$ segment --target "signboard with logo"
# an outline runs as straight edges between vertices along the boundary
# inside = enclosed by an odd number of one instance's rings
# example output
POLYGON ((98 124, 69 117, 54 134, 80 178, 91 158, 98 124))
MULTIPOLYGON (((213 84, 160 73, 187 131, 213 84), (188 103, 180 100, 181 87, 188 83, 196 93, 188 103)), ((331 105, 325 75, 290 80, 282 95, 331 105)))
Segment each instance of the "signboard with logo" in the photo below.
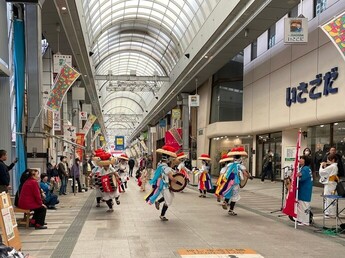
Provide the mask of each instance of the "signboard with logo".
POLYGON ((55 131, 61 131, 61 124, 60 111, 56 112, 53 112, 54 116, 54 124, 53 126, 55 131))
POLYGON ((115 150, 123 150, 125 149, 124 142, 124 136, 115 136, 115 150))
POLYGON ((166 119, 162 119, 160 120, 159 121, 159 127, 162 127, 160 128, 166 127, 166 119))
POLYGON ((308 41, 308 19, 306 18, 301 18, 297 17, 295 18, 285 18, 284 21, 284 43, 287 44, 294 44, 307 43, 308 41))
POLYGON ((85 121, 87 120, 87 112, 81 111, 80 113, 79 111, 79 116, 80 120, 85 121))
POLYGON ((189 106, 192 107, 199 107, 199 102, 200 96, 198 95, 190 95, 189 98, 189 106))

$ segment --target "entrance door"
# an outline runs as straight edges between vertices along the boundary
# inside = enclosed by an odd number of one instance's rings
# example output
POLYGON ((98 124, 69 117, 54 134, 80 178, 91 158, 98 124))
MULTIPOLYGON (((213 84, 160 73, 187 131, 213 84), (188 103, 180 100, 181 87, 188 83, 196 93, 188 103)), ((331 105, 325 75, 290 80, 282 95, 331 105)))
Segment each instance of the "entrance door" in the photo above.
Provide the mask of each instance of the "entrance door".
POLYGON ((268 151, 272 151, 273 153, 273 163, 272 165, 275 179, 280 179, 281 177, 281 165, 282 143, 282 135, 280 131, 279 133, 275 133, 262 135, 257 136, 257 147, 256 172, 257 170, 256 176, 261 178, 263 164, 263 160, 268 151))

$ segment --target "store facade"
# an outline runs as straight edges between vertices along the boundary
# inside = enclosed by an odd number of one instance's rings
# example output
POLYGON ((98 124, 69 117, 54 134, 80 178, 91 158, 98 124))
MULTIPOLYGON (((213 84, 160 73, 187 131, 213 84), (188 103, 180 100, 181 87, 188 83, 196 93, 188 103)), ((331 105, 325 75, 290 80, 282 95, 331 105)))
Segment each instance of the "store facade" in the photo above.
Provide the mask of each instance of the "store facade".
MULTIPOLYGON (((199 143, 206 140, 210 142, 204 146, 198 145, 198 153, 210 151, 215 163, 219 154, 232 145, 226 145, 214 139, 226 136, 230 139, 234 139, 238 136, 251 136, 252 141, 249 158, 252 175, 259 177, 262 170, 262 159, 269 149, 274 152, 274 168, 276 179, 284 178, 281 168, 293 164, 292 154, 296 145, 298 131, 300 128, 303 133, 301 146, 302 150, 307 147, 311 149, 315 167, 317 171, 316 161, 326 153, 331 145, 335 145, 339 153, 345 154, 345 91, 344 87, 345 77, 345 65, 344 60, 334 45, 319 27, 333 17, 345 10, 345 1, 334 1, 319 14, 314 17, 313 12, 313 1, 307 0, 303 2, 303 14, 309 19, 309 39, 307 44, 300 45, 285 45, 283 41, 284 25, 284 19, 279 20, 275 26, 274 45, 268 30, 257 39, 255 57, 251 53, 253 49, 251 45, 244 49, 243 62, 243 106, 242 117, 240 121, 221 121, 213 122, 209 117, 204 129, 204 135, 198 135, 199 143)), ((199 91, 205 94, 212 92, 212 88, 209 84, 199 91)), ((200 97, 208 101, 212 107, 212 97, 204 95, 200 97)), ((217 173, 213 170, 213 174, 217 173)))

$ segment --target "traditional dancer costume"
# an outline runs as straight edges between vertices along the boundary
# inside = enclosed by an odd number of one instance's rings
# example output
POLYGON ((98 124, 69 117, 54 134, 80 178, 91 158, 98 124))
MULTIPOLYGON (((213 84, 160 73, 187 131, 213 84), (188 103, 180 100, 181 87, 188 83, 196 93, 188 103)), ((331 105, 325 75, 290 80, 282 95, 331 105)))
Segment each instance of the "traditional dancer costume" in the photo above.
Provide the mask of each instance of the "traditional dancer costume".
POLYGON ((149 181, 152 186, 152 190, 150 194, 146 198, 147 203, 151 204, 155 203, 156 210, 159 210, 161 202, 164 202, 160 217, 161 221, 168 221, 168 219, 164 216, 169 207, 172 203, 174 195, 172 191, 169 188, 169 181, 175 181, 173 174, 173 169, 169 166, 172 158, 176 158, 176 151, 173 147, 169 146, 164 146, 160 149, 157 149, 156 152, 162 154, 161 162, 158 166, 154 173, 154 177, 149 181), (163 196, 157 201, 156 201, 161 194, 163 196))
POLYGON ((210 168, 209 163, 210 159, 211 160, 208 154, 203 154, 197 159, 202 160, 202 167, 196 173, 196 175, 199 175, 198 188, 200 193, 199 197, 207 198, 206 197, 206 192, 207 190, 211 190, 213 187, 209 173, 210 168))
POLYGON ((128 156, 125 154, 121 154, 118 158, 119 164, 118 162, 117 169, 118 169, 117 171, 119 175, 120 179, 120 183, 121 191, 119 192, 125 192, 125 188, 127 188, 128 171, 127 166, 128 156))
POLYGON ((178 165, 177 169, 179 173, 183 174, 187 181, 190 181, 189 176, 190 171, 185 165, 185 161, 187 157, 187 155, 182 152, 178 154, 177 153, 177 157, 176 160, 180 161, 179 165, 178 165))
POLYGON ((224 201, 222 207, 226 210, 230 200, 230 208, 228 212, 229 215, 236 216, 237 214, 233 211, 235 206, 236 202, 240 200, 240 194, 239 196, 240 186, 240 181, 244 179, 244 175, 246 168, 242 163, 242 157, 248 156, 243 147, 236 147, 231 150, 227 155, 234 158, 234 162, 229 164, 227 168, 226 174, 223 176, 226 181, 221 188, 220 193, 219 191, 220 196, 224 197, 224 201))
MULTIPOLYGON (((109 208, 108 212, 113 212, 113 199, 115 198, 117 204, 120 205, 119 196, 119 192, 118 190, 119 186, 117 182, 119 179, 119 177, 115 170, 111 165, 115 163, 115 159, 108 153, 103 152, 99 150, 95 153, 94 160, 98 167, 100 167, 97 172, 98 173, 97 178, 97 182, 95 183, 99 185, 99 189, 102 194, 102 198, 107 204, 109 208), (116 179, 112 180, 114 176, 116 179)), ((97 198, 97 204, 99 204, 100 199, 97 198)), ((99 205, 96 206, 99 207, 99 205)))
POLYGON ((228 156, 227 154, 223 154, 219 162, 222 166, 222 168, 220 172, 220 174, 217 180, 216 184, 217 188, 216 189, 215 194, 217 198, 217 202, 219 202, 221 201, 221 197, 219 194, 220 191, 226 181, 226 179, 224 178, 226 171, 227 171, 229 162, 233 160, 233 158, 228 156))

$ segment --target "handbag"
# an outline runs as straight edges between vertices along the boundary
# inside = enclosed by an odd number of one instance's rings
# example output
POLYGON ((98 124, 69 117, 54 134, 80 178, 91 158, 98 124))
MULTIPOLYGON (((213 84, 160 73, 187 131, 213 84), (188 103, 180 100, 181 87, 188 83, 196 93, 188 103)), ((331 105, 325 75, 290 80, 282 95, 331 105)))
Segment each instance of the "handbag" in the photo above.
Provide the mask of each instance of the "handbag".
POLYGON ((338 197, 339 196, 345 197, 345 181, 339 181, 337 184, 336 189, 338 197))

